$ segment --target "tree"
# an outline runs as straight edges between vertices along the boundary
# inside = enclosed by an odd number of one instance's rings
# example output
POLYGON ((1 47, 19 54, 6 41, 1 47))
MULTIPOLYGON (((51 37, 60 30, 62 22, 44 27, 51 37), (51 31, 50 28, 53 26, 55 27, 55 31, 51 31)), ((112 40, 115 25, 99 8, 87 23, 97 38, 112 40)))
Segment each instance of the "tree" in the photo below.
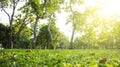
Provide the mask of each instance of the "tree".
POLYGON ((74 5, 80 5, 84 4, 83 0, 80 1, 76 0, 69 0, 69 3, 66 8, 68 8, 65 10, 71 13, 67 21, 67 23, 71 23, 72 27, 72 33, 70 43, 70 49, 73 49, 73 45, 75 33, 79 30, 76 29, 78 29, 84 24, 86 20, 86 16, 85 13, 80 12, 74 9, 74 5))
POLYGON ((37 29, 37 25, 40 19, 44 19, 49 17, 47 16, 51 16, 54 12, 55 14, 56 9, 57 11, 58 9, 60 6, 60 4, 64 1, 62 0, 40 0, 42 1, 38 0, 28 0, 28 1, 25 5, 25 7, 29 6, 29 10, 32 14, 33 15, 35 16, 35 20, 33 24, 33 36, 34 34, 33 39, 33 48, 35 48, 37 37, 37 33, 36 35, 37 29))
POLYGON ((56 11, 60 11, 61 8, 60 7, 63 2, 64 4, 64 0, 51 0, 53 1, 49 0, 52 1, 47 3, 48 4, 47 6, 46 4, 45 11, 47 14, 46 15, 48 18, 48 30, 49 32, 52 45, 54 45, 53 35, 52 34, 50 30, 50 24, 55 21, 55 13, 56 11))
POLYGON ((110 33, 111 33, 111 37, 113 38, 111 38, 113 42, 114 47, 120 49, 120 29, 119 31, 120 25, 120 20, 119 22, 115 22, 113 29, 110 33))
POLYGON ((16 8, 18 3, 19 3, 20 0, 0 0, 0 7, 3 12, 4 10, 4 13, 8 16, 9 20, 9 22, 10 28, 9 26, 10 34, 9 39, 11 50, 13 47, 13 41, 12 28, 13 21, 15 13, 16 8), (9 14, 6 10, 7 8, 11 8, 12 10, 12 14, 9 14))
POLYGON ((55 21, 54 17, 55 19, 55 15, 54 15, 56 11, 59 11, 60 10, 60 6, 63 2, 63 0, 56 0, 58 1, 54 0, 50 1, 52 0, 44 0, 44 3, 42 8, 43 12, 43 15, 47 16, 45 17, 48 18, 48 31, 50 35, 51 43, 53 45, 55 45, 53 38, 52 32, 51 32, 50 28, 51 24, 50 26, 51 22, 53 22, 55 21))
POLYGON ((50 25, 50 27, 51 25, 50 30, 53 36, 54 44, 54 46, 51 42, 50 35, 48 29, 48 25, 43 25, 40 29, 40 31, 37 38, 37 46, 43 49, 47 49, 45 48, 50 49, 55 49, 59 44, 61 37, 61 35, 59 29, 56 27, 54 22, 53 21, 50 25))
POLYGON ((80 37, 76 37, 74 41, 74 48, 77 49, 86 49, 86 46, 88 46, 87 42, 83 40, 84 39, 80 37))
POLYGON ((51 24, 50 26, 51 22, 54 22, 54 19, 50 17, 52 16, 49 17, 48 30, 50 36, 51 44, 52 45, 54 45, 54 42, 52 33, 50 29, 50 28, 51 24))
POLYGON ((65 35, 62 33, 61 34, 61 38, 60 43, 57 48, 60 49, 68 49, 69 47, 69 38, 65 35))
POLYGON ((19 34, 19 36, 16 35, 20 29, 22 23, 18 22, 19 23, 13 24, 13 35, 15 38, 15 40, 13 41, 15 45, 14 44, 14 48, 26 48, 30 47, 31 41, 30 43, 32 36, 32 30, 28 27, 27 26, 25 27, 24 28, 19 34))

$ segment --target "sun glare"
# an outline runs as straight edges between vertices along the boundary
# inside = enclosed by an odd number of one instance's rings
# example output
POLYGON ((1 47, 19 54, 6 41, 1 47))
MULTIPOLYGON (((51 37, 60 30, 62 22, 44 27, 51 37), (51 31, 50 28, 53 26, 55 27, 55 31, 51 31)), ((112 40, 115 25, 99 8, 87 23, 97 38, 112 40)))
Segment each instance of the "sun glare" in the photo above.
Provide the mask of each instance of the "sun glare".
POLYGON ((109 17, 114 15, 114 16, 118 15, 116 16, 120 16, 120 0, 85 0, 85 6, 88 7, 96 7, 96 5, 99 9, 97 13, 100 17, 109 17))
MULTIPOLYGON (((100 10, 99 11, 99 15, 104 17, 107 16, 120 15, 120 0, 107 0, 103 1, 104 3, 103 9, 102 7, 100 10)), ((102 6, 102 4, 100 5, 102 6)))
POLYGON ((85 0, 85 6, 88 7, 93 7, 97 4, 95 0, 85 0))

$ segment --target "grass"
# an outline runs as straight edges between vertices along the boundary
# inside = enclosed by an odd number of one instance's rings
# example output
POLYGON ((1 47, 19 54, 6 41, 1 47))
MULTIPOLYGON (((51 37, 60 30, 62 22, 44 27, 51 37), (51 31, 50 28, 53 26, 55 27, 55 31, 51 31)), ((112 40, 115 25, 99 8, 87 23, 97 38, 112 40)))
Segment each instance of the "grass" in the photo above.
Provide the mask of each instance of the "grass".
POLYGON ((94 49, 90 50, 36 50, 28 51, 24 49, 23 50, 21 49, 12 49, 14 50, 8 49, 4 49, 6 50, 0 50, 0 67, 120 67, 120 54, 119 50, 115 49, 117 50, 92 50, 94 49))

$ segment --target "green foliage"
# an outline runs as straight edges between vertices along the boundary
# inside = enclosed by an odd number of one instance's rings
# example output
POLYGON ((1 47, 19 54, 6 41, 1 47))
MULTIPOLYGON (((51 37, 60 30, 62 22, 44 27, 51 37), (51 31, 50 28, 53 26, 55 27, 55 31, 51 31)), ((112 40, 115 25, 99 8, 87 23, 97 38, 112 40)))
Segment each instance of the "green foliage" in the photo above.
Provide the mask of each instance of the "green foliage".
MULTIPOLYGON (((10 25, 9 27, 2 24, 0 24, 0 42, 4 48, 8 48, 11 46, 8 44, 12 43, 12 39, 13 39, 15 43, 14 47, 19 48, 21 48, 27 45, 30 45, 32 39, 32 34, 31 32, 33 31, 37 33, 38 35, 38 37, 37 46, 43 48, 52 48, 60 47, 61 48, 67 48, 68 46, 69 41, 67 37, 61 33, 60 32, 54 23, 51 24, 51 30, 53 37, 54 41, 54 45, 51 45, 50 36, 48 32, 48 26, 46 25, 42 26, 39 33, 38 33, 37 29, 39 25, 39 22, 37 25, 37 21, 38 23, 40 19, 47 19, 49 23, 51 22, 55 22, 55 17, 56 11, 60 11, 62 8, 67 7, 66 12, 70 13, 70 14, 67 21, 67 23, 73 24, 72 25, 71 29, 73 29, 73 35, 77 36, 76 35, 76 33, 79 33, 78 37, 75 39, 71 37, 72 42, 74 42, 74 48, 108 48, 106 49, 111 48, 120 48, 120 32, 119 27, 120 29, 120 23, 119 16, 100 17, 97 13, 99 13, 99 10, 106 4, 102 4, 102 6, 100 6, 99 0, 97 1, 95 6, 87 7, 84 1, 85 0, 70 0, 65 2, 67 3, 64 3, 64 0, 0 0, 0 7, 8 16, 10 21, 10 25), (17 10, 18 11, 20 11, 21 14, 14 14, 14 11, 12 12, 10 12, 5 9, 10 8, 14 9, 17 8, 18 1, 24 1, 25 3, 26 4, 17 10), (83 7, 84 12, 80 12, 74 9, 74 8, 77 4, 80 8, 83 7), (29 24, 32 26, 29 28, 25 25, 29 24), (21 28, 21 27, 23 23, 23 27, 22 28, 26 28, 24 29, 21 29, 21 28), (22 31, 18 33, 18 31, 20 30, 22 31), (70 5, 72 7, 70 8, 70 5), (72 8, 73 8, 72 11, 71 9, 72 8), (98 1, 98 5, 97 3, 98 1), (35 27, 36 25, 36 29, 35 27), (18 35, 16 34, 20 34, 18 35), (65 5, 67 6, 64 6, 65 5), (10 13, 12 14, 9 14, 10 13), (10 28, 11 27, 13 28, 10 28), (32 31, 31 30, 32 28, 32 31), (13 35, 10 35, 11 34, 13 35)), ((34 38, 33 40, 35 40, 34 38)), ((52 38, 51 39, 52 41, 52 38)))
MULTIPOLYGON (((74 47, 80 46, 79 47, 81 48, 84 44, 84 48, 99 48, 112 49, 116 49, 120 47, 120 38, 119 40, 120 36, 119 37, 120 33, 120 29, 119 31, 120 24, 120 20, 116 18, 120 18, 117 16, 118 17, 114 16, 109 16, 109 19, 107 15, 107 18, 106 16, 102 17, 97 14, 99 11, 99 10, 102 6, 97 5, 93 7, 87 7, 85 8, 85 12, 83 13, 83 17, 81 14, 80 17, 77 13, 78 17, 78 22, 80 22, 80 20, 81 18, 84 22, 84 24, 82 25, 78 23, 77 24, 76 26, 78 25, 78 27, 76 27, 78 30, 77 32, 79 32, 79 34, 77 38, 76 38, 74 42, 75 46, 74 47)), ((69 19, 72 19, 72 15, 70 16, 71 18, 69 19)))
POLYGON ((19 9, 20 11, 22 9, 23 14, 24 13, 28 11, 29 13, 29 11, 35 15, 36 15, 40 18, 42 19, 48 17, 51 13, 52 15, 55 11, 59 11, 60 9, 60 4, 61 4, 65 1, 63 0, 40 0, 42 1, 38 0, 28 0, 24 6, 19 9), (26 8, 28 9, 25 9, 26 8))
POLYGON ((2 9, 7 8, 14 8, 11 6, 16 5, 17 5, 19 1, 26 1, 24 0, 0 0, 0 8, 4 8, 2 9), (14 4, 13 5, 13 3, 14 3, 14 4))
POLYGON ((40 17, 44 16, 43 15, 42 8, 42 4, 40 4, 39 0, 29 0, 29 5, 30 5, 32 9, 31 10, 33 11, 30 11, 34 14, 39 16, 40 17))
POLYGON ((67 49, 69 46, 69 38, 65 35, 61 33, 62 34, 61 38, 60 43, 57 48, 60 49, 67 49))
POLYGON ((81 37, 76 37, 78 38, 75 38, 74 43, 74 48, 77 49, 84 49, 88 47, 88 46, 87 42, 84 42, 83 39, 79 38, 81 37))
POLYGON ((87 15, 86 17, 85 13, 81 13, 77 11, 74 11, 74 13, 70 15, 68 19, 67 18, 67 23, 65 24, 71 23, 73 28, 74 26, 76 31, 81 30, 81 27, 86 23, 87 15))
MULTIPOLYGON (((120 39, 119 40, 120 35, 119 37, 120 32, 119 28, 120 26, 119 21, 115 20, 112 18, 110 19, 112 20, 110 20, 103 18, 93 18, 95 19, 90 22, 88 22, 83 26, 82 26, 81 30, 79 32, 83 34, 79 37, 78 38, 79 38, 76 44, 77 45, 81 46, 83 45, 79 44, 79 40, 88 45, 87 46, 87 47, 96 48, 102 48, 111 49, 115 49, 119 48, 120 44, 119 45, 120 39)), ((75 39, 76 41, 77 39, 77 38, 75 39)))
POLYGON ((31 42, 30 43, 32 36, 32 30, 28 27, 27 26, 18 34, 20 35, 16 35, 16 32, 17 34, 21 25, 21 23, 17 23, 19 24, 14 24, 13 27, 13 33, 15 40, 14 41, 15 45, 13 46, 16 48, 28 48, 30 46, 31 42))
POLYGON ((120 66, 120 62, 119 59, 120 61, 119 54, 120 54, 119 50, 61 50, 63 51, 59 50, 32 50, 32 52, 26 52, 26 50, 0 50, 0 66, 3 67, 20 67, 18 66, 27 67, 32 67, 30 66, 35 67, 118 67, 120 66), (101 61, 104 59, 106 59, 106 61, 101 61))
POLYGON ((8 4, 8 0, 0 0, 0 8, 3 8, 7 6, 8 4))
POLYGON ((53 36, 54 44, 55 45, 51 45, 51 41, 49 32, 48 31, 48 25, 43 25, 40 29, 40 31, 37 38, 37 45, 42 48, 45 49, 46 48, 51 49, 56 48, 56 47, 59 43, 61 38, 61 34, 59 30, 55 25, 55 23, 51 23, 50 25, 50 29, 53 36))
MULTIPOLYGON (((31 38, 32 34, 31 36, 32 32, 31 29, 29 27, 25 26, 25 28, 21 31, 19 36, 24 39, 31 39, 31 38)), ((21 25, 21 23, 19 24, 14 24, 13 27, 13 35, 16 35, 17 31, 18 32, 21 25)))
POLYGON ((47 0, 50 2, 47 2, 47 4, 45 8, 46 12, 51 13, 49 14, 53 14, 55 11, 59 11, 60 9, 60 4, 61 4, 65 1, 63 0, 47 0))
POLYGON ((0 43, 1 43, 3 48, 8 48, 9 46, 9 40, 8 42, 9 38, 9 34, 10 30, 9 32, 9 27, 4 25, 0 23, 0 43))

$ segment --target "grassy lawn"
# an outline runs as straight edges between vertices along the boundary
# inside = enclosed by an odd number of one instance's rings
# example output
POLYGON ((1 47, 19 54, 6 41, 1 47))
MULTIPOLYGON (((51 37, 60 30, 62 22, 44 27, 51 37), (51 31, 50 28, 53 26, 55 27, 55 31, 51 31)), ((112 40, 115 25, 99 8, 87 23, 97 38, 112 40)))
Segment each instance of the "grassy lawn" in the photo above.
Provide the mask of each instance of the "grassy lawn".
POLYGON ((32 50, 18 49, 12 49, 14 50, 8 49, 3 49, 5 50, 0 50, 0 67, 120 67, 120 50, 91 50, 34 50, 30 51, 32 50))

